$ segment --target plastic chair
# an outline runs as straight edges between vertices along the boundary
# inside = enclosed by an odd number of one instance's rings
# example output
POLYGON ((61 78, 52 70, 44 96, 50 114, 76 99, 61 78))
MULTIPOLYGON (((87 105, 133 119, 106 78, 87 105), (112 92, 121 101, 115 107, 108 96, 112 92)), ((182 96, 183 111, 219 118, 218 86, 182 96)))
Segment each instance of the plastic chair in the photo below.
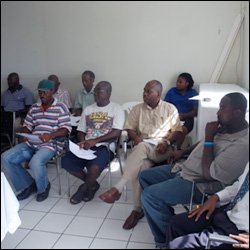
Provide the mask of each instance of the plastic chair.
MULTIPOLYGON (((127 132, 128 131, 124 130, 122 132, 122 136, 123 148, 125 160, 126 160, 127 156, 127 152, 128 144, 131 142, 130 148, 131 147, 132 149, 133 145, 131 141, 130 141, 128 137, 127 132)), ((130 101, 132 102, 127 102, 122 105, 123 110, 125 111, 125 116, 127 120, 127 117, 130 112, 134 106, 142 102, 138 101, 130 101)))
POLYGON ((55 156, 51 157, 53 158, 46 163, 49 164, 54 164, 56 165, 56 169, 58 181, 58 192, 60 196, 61 194, 61 180, 60 176, 61 166, 61 159, 64 154, 65 154, 68 149, 68 145, 69 141, 68 136, 62 136, 64 137, 59 137, 53 140, 54 146, 55 144, 56 152, 57 152, 55 156), (58 147, 58 143, 60 142, 64 142, 63 150, 59 152, 58 147))
POLYGON ((15 144, 15 119, 16 115, 15 112, 7 112, 3 110, 1 110, 1 153, 14 146, 15 144))

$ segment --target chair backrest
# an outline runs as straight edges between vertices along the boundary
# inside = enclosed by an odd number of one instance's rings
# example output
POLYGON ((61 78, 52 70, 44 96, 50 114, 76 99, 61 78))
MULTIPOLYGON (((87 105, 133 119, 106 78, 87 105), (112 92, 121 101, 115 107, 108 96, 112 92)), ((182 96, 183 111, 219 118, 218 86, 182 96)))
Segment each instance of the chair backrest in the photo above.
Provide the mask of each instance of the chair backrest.
POLYGON ((1 110, 1 133, 7 133, 11 139, 12 144, 14 145, 15 143, 15 116, 16 116, 15 112, 7 112, 3 110, 1 110))
POLYGON ((139 101, 129 101, 131 102, 127 102, 123 104, 122 103, 122 107, 125 112, 125 116, 127 117, 127 116, 130 112, 133 107, 138 104, 142 102, 139 101))

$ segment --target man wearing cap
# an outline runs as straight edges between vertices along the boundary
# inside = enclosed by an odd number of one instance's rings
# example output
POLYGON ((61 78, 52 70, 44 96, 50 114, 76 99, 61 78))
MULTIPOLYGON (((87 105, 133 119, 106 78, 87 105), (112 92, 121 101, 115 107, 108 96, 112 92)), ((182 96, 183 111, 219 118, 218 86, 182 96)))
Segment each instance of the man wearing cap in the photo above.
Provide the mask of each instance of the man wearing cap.
POLYGON ((49 80, 42 80, 38 86, 38 92, 40 101, 32 105, 24 121, 23 127, 18 132, 37 135, 40 140, 33 141, 24 136, 19 144, 5 152, 1 155, 1 165, 13 184, 17 192, 21 191, 17 196, 18 200, 22 200, 28 198, 33 192, 37 192, 36 200, 40 202, 46 199, 48 196, 50 188, 46 167, 47 162, 59 151, 63 149, 61 144, 57 144, 57 152, 53 140, 58 137, 65 136, 71 132, 70 118, 68 109, 64 103, 58 102, 53 98, 54 86, 54 82, 49 80), (26 161, 29 161, 29 166, 32 172, 32 176, 21 164, 26 161))

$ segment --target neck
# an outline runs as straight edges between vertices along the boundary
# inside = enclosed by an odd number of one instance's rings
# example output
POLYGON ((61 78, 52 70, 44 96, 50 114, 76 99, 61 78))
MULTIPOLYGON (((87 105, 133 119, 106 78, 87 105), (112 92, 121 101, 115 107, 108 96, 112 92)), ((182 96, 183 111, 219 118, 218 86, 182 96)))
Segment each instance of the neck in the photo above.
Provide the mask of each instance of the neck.
POLYGON ((227 126, 226 133, 231 134, 236 133, 245 129, 248 128, 249 125, 246 120, 243 120, 243 121, 231 124, 230 126, 227 126))

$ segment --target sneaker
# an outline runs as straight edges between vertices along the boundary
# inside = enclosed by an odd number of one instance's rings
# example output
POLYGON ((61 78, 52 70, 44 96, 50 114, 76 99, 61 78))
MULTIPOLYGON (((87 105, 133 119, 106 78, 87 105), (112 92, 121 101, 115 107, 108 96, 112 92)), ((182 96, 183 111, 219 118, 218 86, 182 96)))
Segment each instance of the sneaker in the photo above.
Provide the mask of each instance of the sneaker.
POLYGON ((44 192, 37 194, 37 196, 36 200, 39 202, 43 201, 44 200, 48 197, 50 188, 51 187, 49 182, 44 192))
POLYGON ((17 199, 19 200, 23 200, 27 198, 33 193, 37 191, 37 189, 35 181, 33 181, 33 182, 28 188, 24 189, 21 193, 17 195, 17 199))

